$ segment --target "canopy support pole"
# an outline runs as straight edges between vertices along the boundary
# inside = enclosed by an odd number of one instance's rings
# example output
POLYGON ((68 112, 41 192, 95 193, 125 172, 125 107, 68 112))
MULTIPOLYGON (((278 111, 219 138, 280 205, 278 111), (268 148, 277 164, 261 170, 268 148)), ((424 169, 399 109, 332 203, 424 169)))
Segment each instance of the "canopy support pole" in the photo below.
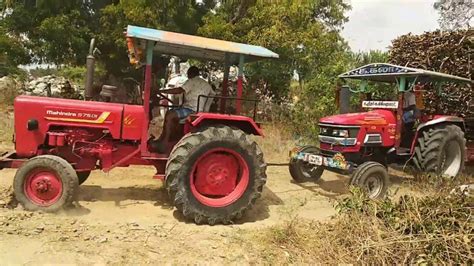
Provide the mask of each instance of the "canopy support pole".
POLYGON ((154 41, 148 41, 146 47, 146 60, 145 73, 144 96, 144 116, 145 114, 144 124, 142 128, 141 147, 141 155, 149 154, 147 145, 148 137, 148 130, 150 118, 149 116, 150 106, 150 98, 152 78, 152 68, 154 41))
POLYGON ((240 115, 242 107, 242 102, 241 100, 243 92, 243 76, 244 60, 244 56, 242 55, 240 55, 239 60, 238 74, 237 87, 237 91, 236 110, 236 114, 239 115, 240 115))
POLYGON ((405 77, 401 77, 400 76, 398 92, 399 90, 398 97, 398 107, 396 117, 396 128, 395 145, 396 150, 400 147, 403 124, 402 118, 403 114, 403 93, 405 92, 406 88, 406 79, 405 77))
MULTIPOLYGON (((224 63, 224 74, 222 86, 222 94, 221 92, 222 97, 226 97, 228 96, 229 72, 230 67, 229 63, 229 59, 227 54, 225 54, 224 63)), ((227 99, 223 98, 221 98, 220 107, 220 112, 222 113, 226 113, 225 108, 226 110, 226 105, 227 99)))

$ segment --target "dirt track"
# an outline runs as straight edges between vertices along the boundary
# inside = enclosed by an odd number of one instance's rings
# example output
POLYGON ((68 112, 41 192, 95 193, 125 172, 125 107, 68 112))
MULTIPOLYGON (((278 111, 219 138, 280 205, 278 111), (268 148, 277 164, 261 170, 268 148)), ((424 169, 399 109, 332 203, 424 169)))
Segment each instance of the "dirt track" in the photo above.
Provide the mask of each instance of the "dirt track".
MULTIPOLYGON (((97 171, 81 186, 77 207, 59 214, 46 214, 25 212, 19 207, 13 210, 0 207, 0 261, 17 264, 56 263, 144 263, 171 262, 181 263, 204 262, 259 262, 259 254, 254 254, 239 245, 238 236, 242 232, 278 224, 295 216, 319 220, 325 220, 335 213, 332 199, 345 192, 345 177, 325 172, 322 181, 300 185, 292 183, 286 167, 268 167, 268 182, 262 197, 251 210, 236 224, 228 226, 199 226, 184 221, 182 217, 170 204, 165 190, 161 188, 161 181, 151 179, 153 168, 133 167, 134 168, 116 169, 107 174, 97 171)), ((15 170, 2 170, 0 174, 0 191, 4 191, 11 186, 15 170)))

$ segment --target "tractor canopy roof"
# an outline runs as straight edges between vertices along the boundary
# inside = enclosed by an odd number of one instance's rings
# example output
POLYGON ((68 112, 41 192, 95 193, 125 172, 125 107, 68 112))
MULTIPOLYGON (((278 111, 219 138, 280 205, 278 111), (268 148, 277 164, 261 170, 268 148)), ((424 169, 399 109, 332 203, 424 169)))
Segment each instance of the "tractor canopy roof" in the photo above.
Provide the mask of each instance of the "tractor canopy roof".
POLYGON ((419 81, 451 82, 466 83, 472 83, 471 79, 456 76, 437 72, 420 69, 401 66, 385 63, 372 63, 349 71, 338 76, 339 78, 346 79, 355 79, 379 82, 393 83, 397 83, 397 80, 402 77, 410 78, 414 79, 415 78, 419 81))
POLYGON ((231 64, 238 64, 242 55, 245 62, 255 61, 260 59, 271 58, 279 58, 279 55, 263 47, 227 41, 196 36, 160 30, 128 25, 126 33, 126 37, 139 41, 135 44, 143 50, 147 41, 151 41, 155 42, 154 48, 154 52, 162 54, 172 55, 184 58, 192 58, 223 62, 227 60, 231 64))

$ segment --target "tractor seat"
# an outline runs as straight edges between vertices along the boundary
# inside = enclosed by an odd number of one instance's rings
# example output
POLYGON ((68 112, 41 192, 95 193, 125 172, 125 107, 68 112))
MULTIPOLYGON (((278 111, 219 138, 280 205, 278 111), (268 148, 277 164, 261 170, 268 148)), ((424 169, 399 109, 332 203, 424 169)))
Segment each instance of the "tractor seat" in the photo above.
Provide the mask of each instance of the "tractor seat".
POLYGON ((103 101, 108 102, 113 102, 113 101, 116 97, 118 88, 114 86, 108 85, 103 85, 101 90, 100 95, 103 101))

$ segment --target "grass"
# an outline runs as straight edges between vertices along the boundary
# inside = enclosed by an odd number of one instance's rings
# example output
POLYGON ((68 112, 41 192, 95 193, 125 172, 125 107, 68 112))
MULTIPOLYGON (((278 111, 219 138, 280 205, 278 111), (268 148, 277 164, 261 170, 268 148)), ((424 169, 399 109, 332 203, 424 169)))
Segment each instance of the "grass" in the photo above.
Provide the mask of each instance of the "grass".
POLYGON ((263 131, 266 137, 260 138, 262 137, 255 138, 260 147, 264 152, 265 160, 270 163, 287 163, 289 159, 288 158, 289 151, 295 146, 295 142, 291 139, 291 134, 284 124, 271 123, 263 125, 263 131))
POLYGON ((474 230, 472 223, 472 198, 459 194, 451 194, 446 190, 440 194, 423 197, 404 196, 397 201, 388 199, 383 201, 372 201, 368 199, 358 190, 352 190, 352 195, 340 201, 337 205, 340 213, 327 223, 301 219, 293 217, 282 224, 254 232, 248 232, 240 239, 245 239, 241 245, 247 247, 260 257, 266 264, 278 263, 312 264, 316 263, 331 264, 344 264, 351 263, 376 265, 391 264, 472 264, 474 260, 472 249, 474 230))

